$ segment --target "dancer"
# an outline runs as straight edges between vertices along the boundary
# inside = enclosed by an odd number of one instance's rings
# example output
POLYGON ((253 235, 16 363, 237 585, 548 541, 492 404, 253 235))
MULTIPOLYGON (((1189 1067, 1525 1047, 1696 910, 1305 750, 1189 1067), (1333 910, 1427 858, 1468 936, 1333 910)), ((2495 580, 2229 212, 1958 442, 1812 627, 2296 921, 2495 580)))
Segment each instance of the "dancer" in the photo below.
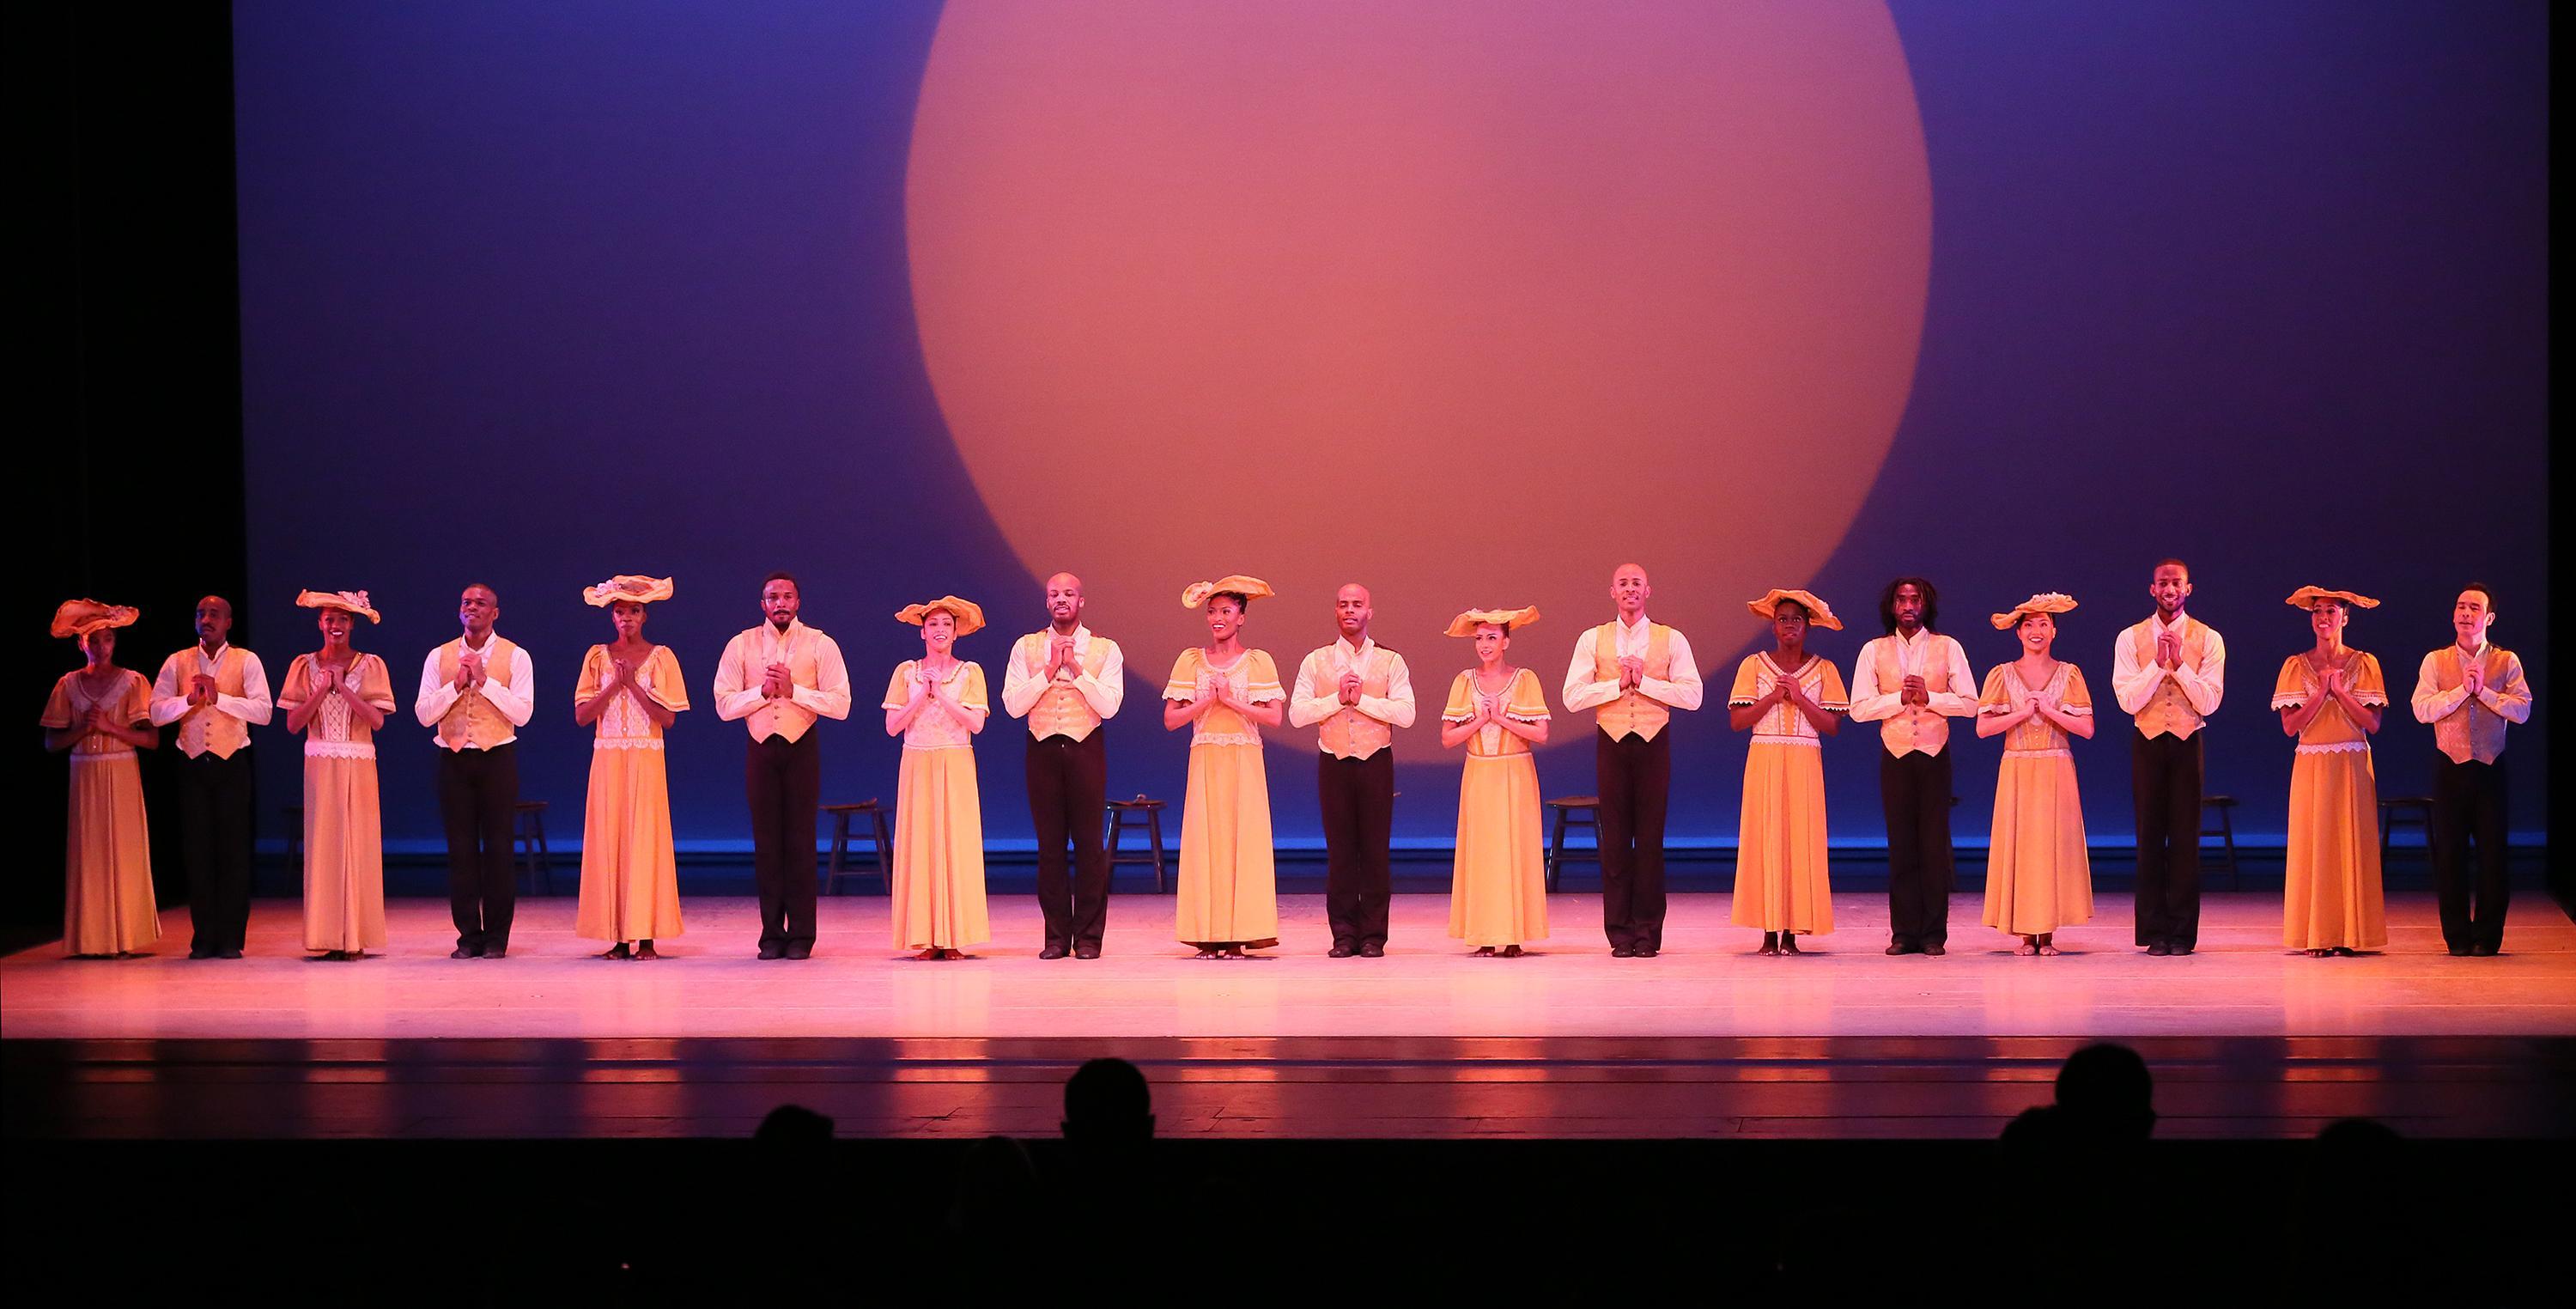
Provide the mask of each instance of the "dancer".
POLYGON ((138 672, 115 665, 116 631, 140 617, 135 608, 78 598, 60 604, 49 627, 52 637, 79 642, 85 665, 58 678, 40 718, 48 751, 69 751, 71 772, 65 859, 64 949, 73 958, 110 958, 139 953, 160 936, 151 870, 148 828, 136 751, 158 747, 160 734, 150 726, 150 690, 138 672))
POLYGON ((514 735, 532 715, 534 687, 531 660, 524 650, 496 633, 497 591, 484 583, 466 585, 458 603, 463 635, 434 649, 425 662, 414 712, 423 726, 434 729, 439 756, 438 792, 447 845, 452 918, 459 936, 450 959, 506 957, 515 904, 514 835, 519 788, 514 735))
POLYGON ((972 736, 982 730, 989 713, 986 682, 980 665, 955 658, 953 642, 984 627, 984 615, 975 604, 950 595, 899 610, 897 620, 920 627, 925 654, 897 665, 882 703, 887 734, 902 737, 890 891, 894 945, 927 960, 963 958, 963 948, 990 941, 982 835, 972 736))
POLYGON ((297 656, 287 671, 276 705, 286 711, 288 731, 305 734, 303 801, 304 948, 330 961, 356 960, 388 944, 383 895, 381 815, 373 734, 397 706, 383 659, 355 651, 350 642, 355 617, 380 622, 365 591, 320 592, 305 590, 297 595, 297 606, 317 609, 322 650, 297 656))
POLYGON ((2488 635, 2495 618, 2493 591, 2484 583, 2472 583, 2456 597, 2451 619, 2456 640, 2423 658, 2411 703, 2416 720, 2434 726, 2436 750, 2430 831, 2441 925, 2449 954, 2491 956, 2499 952, 2509 894, 2507 790, 2503 760, 2508 725, 2528 722, 2532 699, 2518 655, 2493 644, 2488 635), (2473 885, 2465 867, 2468 845, 2474 835, 2479 869, 2473 885))
POLYGON ((151 718, 156 725, 176 724, 182 852, 193 932, 189 959, 240 959, 245 944, 253 851, 252 772, 248 727, 270 722, 274 707, 270 687, 259 657, 228 642, 234 612, 226 598, 209 595, 198 600, 192 617, 198 643, 168 656, 154 682, 151 718))
POLYGON ((1274 594, 1259 578, 1233 574, 1212 582, 1196 582, 1183 590, 1181 601, 1189 609, 1205 603, 1209 645, 1184 650, 1164 689, 1166 730, 1191 727, 1176 910, 1176 938, 1197 948, 1196 959, 1246 958, 1246 950, 1276 946, 1278 925, 1271 825, 1259 728, 1281 726, 1286 695, 1269 654, 1243 646, 1241 634, 1251 600, 1274 594))
POLYGON ((1589 629, 1578 640, 1561 690, 1568 713, 1596 708, 1595 760, 1599 801, 1597 834, 1602 872, 1604 927, 1615 957, 1654 957, 1659 953, 1666 908, 1663 843, 1671 777, 1671 740, 1665 731, 1672 709, 1695 710, 1702 704, 1703 686, 1687 639, 1674 629, 1649 621, 1644 609, 1653 592, 1645 569, 1631 562, 1615 569, 1609 590, 1617 612, 1614 621, 1589 629))
POLYGON ((1945 954, 1948 899, 1955 878, 1950 818, 1954 794, 1947 717, 1971 717, 1978 709, 1968 689, 1977 685, 1960 643, 1937 631, 1938 592, 1928 579, 1908 576, 1889 582, 1878 606, 1886 634, 1866 643, 1854 663, 1850 717, 1856 721, 1883 721, 1878 769, 1889 852, 1890 954, 1945 954))
POLYGON ((1771 619, 1777 648, 1745 658, 1738 670, 1729 697, 1731 727, 1753 733, 1744 778, 1732 922, 1764 930, 1760 955, 1798 954, 1795 936, 1830 933, 1833 925, 1828 874, 1827 826, 1821 762, 1821 737, 1836 734, 1849 700, 1833 663, 1806 650, 1805 641, 1811 625, 1839 631, 1842 625, 1825 603, 1808 591, 1775 589, 1747 604, 1752 613, 1771 619))
POLYGON ((2137 847, 2135 941, 2151 956, 2190 955, 2196 947, 2200 905, 2199 860, 2204 750, 2200 729, 2222 701, 2226 645, 2216 630, 2184 613, 2192 588, 2189 569, 2180 559, 2166 558, 2151 570, 2150 591, 2157 610, 2149 619, 2125 629, 2115 643, 2112 678, 2117 702, 2135 721, 2130 743, 2137 847))
POLYGON ((582 592, 587 605, 608 609, 615 639, 586 651, 575 691, 575 722, 595 727, 586 798, 576 936, 611 943, 602 959, 660 959, 655 941, 683 934, 668 790, 664 731, 690 706, 682 671, 670 649, 644 638, 649 605, 672 599, 674 579, 619 574, 582 592))
POLYGON ((846 719, 851 702, 843 656, 833 638, 800 622, 801 592, 793 575, 774 571, 763 580, 760 604, 766 621, 735 636, 726 647, 713 683, 717 712, 722 721, 746 720, 752 744, 746 761, 746 792, 752 820, 756 879, 762 918, 758 959, 808 959, 816 939, 817 867, 816 829, 820 805, 819 736, 812 730, 818 717, 846 719))
POLYGON ((1046 933, 1040 959, 1098 959, 1104 934, 1110 877, 1102 820, 1106 797, 1105 720, 1115 716, 1123 704, 1123 655, 1118 644, 1083 625, 1084 592, 1080 577, 1058 572, 1044 584, 1049 627, 1018 639, 1006 667, 1003 703, 1008 714, 1026 719, 1030 738, 1024 758, 1027 793, 1037 841, 1037 893, 1046 933), (1072 845, 1072 877, 1068 877, 1067 841, 1072 845))
POLYGON ((2058 927, 2090 921, 2092 910, 2088 851, 2070 737, 2092 738, 2094 721, 2089 691, 2076 665, 2052 657, 2058 615, 2078 607, 2072 597, 2053 592, 2034 595, 2008 612, 1991 615, 1995 628, 2012 630, 2023 649, 2019 659, 1990 669, 1979 699, 1978 736, 2005 736, 1992 823, 1983 914, 1985 924, 2020 936, 2019 955, 2057 955, 2052 934, 2058 927))
POLYGON ((1540 792, 1532 748, 1547 742, 1550 717, 1537 674, 1506 662, 1511 633, 1539 620, 1538 608, 1468 610, 1456 616, 1446 630, 1448 636, 1473 638, 1478 664, 1455 677, 1442 715, 1443 748, 1468 747, 1461 784, 1448 935, 1474 945, 1478 957, 1520 957, 1525 943, 1548 936, 1540 792))
POLYGON ((2280 714, 2284 732, 2298 739, 2292 774, 2285 873, 2285 944, 2319 958, 2385 946, 2386 932, 2375 779, 2368 737, 2380 727, 2387 701, 2383 676, 2376 657, 2343 644, 2351 607, 2375 608, 2379 601, 2350 592, 2303 585, 2286 602, 2307 612, 2314 639, 2313 649, 2285 660, 2271 704, 2280 714))
POLYGON ((1378 644, 1367 634, 1374 610, 1368 589, 1354 582, 1338 588, 1335 599, 1336 642, 1312 651, 1301 663, 1289 700, 1289 724, 1318 727, 1318 792, 1328 852, 1326 909, 1332 935, 1331 958, 1383 956, 1391 892, 1390 846, 1394 785, 1393 728, 1411 726, 1416 716, 1415 698, 1403 656, 1378 644))

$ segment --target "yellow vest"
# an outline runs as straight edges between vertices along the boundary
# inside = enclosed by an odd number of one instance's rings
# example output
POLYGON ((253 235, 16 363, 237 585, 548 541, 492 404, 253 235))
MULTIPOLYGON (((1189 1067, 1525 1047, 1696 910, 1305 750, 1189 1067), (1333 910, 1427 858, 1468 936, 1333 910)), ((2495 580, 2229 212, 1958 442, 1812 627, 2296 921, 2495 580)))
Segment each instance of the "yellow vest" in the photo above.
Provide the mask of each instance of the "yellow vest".
MULTIPOLYGON (((2472 697, 2434 724, 2437 749, 2456 764, 2477 761, 2492 764, 2505 748, 2508 721, 2472 697)), ((2446 694, 2464 685, 2464 660, 2455 642, 2438 651, 2433 662, 2437 690, 2446 694)), ((2480 662, 2488 685, 2500 689, 2506 685, 2512 666, 2512 655, 2491 641, 2486 644, 2480 662)))
MULTIPOLYGON (((1914 751, 1937 755, 1944 747, 1949 733, 1948 718, 1928 705, 1900 704, 1896 713, 1881 722, 1882 744, 1891 755, 1900 757, 1914 751)), ((1876 683, 1882 694, 1901 687, 1905 675, 1898 653, 1902 638, 1891 635, 1872 642, 1876 647, 1876 683)), ((1927 632, 1923 639, 1927 664, 1921 672, 1928 696, 1952 692, 1947 677, 1951 664, 1939 645, 1941 637, 1927 632)))
MULTIPOLYGON (((1042 740, 1059 734, 1079 743, 1087 738, 1103 721, 1077 688, 1066 682, 1050 682, 1030 709, 1027 719, 1032 739, 1042 740)), ((1112 645, 1095 633, 1081 659, 1083 674, 1097 681, 1112 645)), ((1047 631, 1023 636, 1022 641, 1033 647, 1028 656, 1029 665, 1043 670, 1050 638, 1047 631)))
MULTIPOLYGON (((1337 758, 1354 759, 1368 758, 1392 742, 1392 726, 1350 707, 1342 707, 1318 724, 1319 746, 1324 753, 1337 758)), ((1374 650, 1379 657, 1369 659, 1360 668, 1362 696, 1384 699, 1389 689, 1394 653, 1379 645, 1374 650)), ((1317 687, 1317 692, 1338 697, 1338 687, 1317 687)))
MULTIPOLYGON (((1635 689, 1623 692, 1616 700, 1597 707, 1597 724, 1613 741, 1632 734, 1651 741, 1669 720, 1669 707, 1635 689)), ((1595 681, 1616 683, 1620 676, 1617 647, 1617 620, 1595 628, 1595 681)), ((1670 675, 1670 628, 1650 621, 1644 667, 1646 676, 1662 680, 1670 675)))
MULTIPOLYGON (((2162 677, 2150 698, 2133 717, 2139 732, 2150 739, 2168 733, 2185 740, 2200 728, 2205 721, 2172 677, 2162 677)), ((2186 614, 2183 629, 2181 662, 2196 672, 2200 669, 2206 646, 2206 626, 2186 614)), ((2156 665, 2153 623, 2142 623, 2133 628, 2132 648, 2141 668, 2156 665)))
MULTIPOLYGON (((248 744, 248 725, 242 720, 220 710, 210 703, 192 707, 180 721, 176 742, 183 755, 193 759, 209 752, 224 760, 248 744)), ((218 694, 240 698, 245 692, 244 669, 247 657, 243 650, 227 645, 214 673, 218 694)), ((193 647, 173 657, 184 661, 179 686, 181 696, 200 667, 201 647, 193 647)))
MULTIPOLYGON (((488 748, 515 736, 516 726, 475 687, 464 690, 437 723, 436 738, 445 749, 488 748)), ((499 676, 506 682, 517 647, 494 632, 481 653, 487 676, 499 676)), ((438 654, 441 683, 452 684, 458 670, 464 643, 461 636, 440 647, 438 654)))

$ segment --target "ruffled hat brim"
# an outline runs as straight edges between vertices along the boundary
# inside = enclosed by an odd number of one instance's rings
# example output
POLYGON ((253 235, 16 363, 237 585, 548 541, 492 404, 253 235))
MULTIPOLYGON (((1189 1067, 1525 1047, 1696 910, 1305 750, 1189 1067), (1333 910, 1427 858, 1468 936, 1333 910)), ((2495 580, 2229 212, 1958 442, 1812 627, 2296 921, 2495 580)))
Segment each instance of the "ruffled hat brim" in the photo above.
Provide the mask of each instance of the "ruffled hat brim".
POLYGON ((1774 618, 1777 604, 1783 600, 1795 601, 1809 611, 1811 625, 1833 630, 1841 630, 1843 625, 1827 604, 1810 592, 1802 589, 1773 588, 1761 598, 1748 602, 1748 608, 1755 616, 1768 620, 1774 618))

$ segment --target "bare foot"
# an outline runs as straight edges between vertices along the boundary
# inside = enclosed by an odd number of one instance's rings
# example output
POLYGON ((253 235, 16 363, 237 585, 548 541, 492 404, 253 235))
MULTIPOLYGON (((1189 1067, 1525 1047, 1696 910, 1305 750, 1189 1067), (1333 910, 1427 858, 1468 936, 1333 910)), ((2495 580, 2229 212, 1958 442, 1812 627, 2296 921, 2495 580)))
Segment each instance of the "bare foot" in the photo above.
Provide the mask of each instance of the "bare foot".
POLYGON ((1241 944, 1230 944, 1225 948, 1224 957, 1228 959, 1244 959, 1249 957, 1241 944))
POLYGON ((1501 948, 1500 957, 1507 958, 1515 958, 1520 957, 1525 953, 1522 946, 1518 944, 1511 944, 1501 948))
POLYGON ((937 946, 923 949, 915 958, 922 960, 936 961, 943 957, 942 951, 937 946))
POLYGON ((1208 960, 1222 958, 1220 951, 1210 945, 1209 947, 1201 947, 1193 957, 1195 959, 1208 960))
POLYGON ((2031 936, 2024 936, 2015 953, 2022 956, 2036 956, 2039 952, 2036 938, 2031 936))
POLYGON ((648 939, 639 942, 633 957, 638 960, 654 960, 662 958, 656 950, 652 940, 648 939))
POLYGON ((1475 950, 1473 954, 1478 957, 1495 957, 1497 952, 1494 946, 1484 946, 1475 950))

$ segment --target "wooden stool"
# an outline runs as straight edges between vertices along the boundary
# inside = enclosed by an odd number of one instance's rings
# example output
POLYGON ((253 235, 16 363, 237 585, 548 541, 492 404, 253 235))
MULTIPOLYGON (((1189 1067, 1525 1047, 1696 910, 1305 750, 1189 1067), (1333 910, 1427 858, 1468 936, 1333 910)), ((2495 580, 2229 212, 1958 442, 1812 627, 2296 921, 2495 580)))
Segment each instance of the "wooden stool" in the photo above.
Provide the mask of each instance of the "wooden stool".
POLYGON ((845 877, 867 876, 871 874, 846 866, 853 817, 865 813, 872 821, 876 863, 874 874, 890 895, 891 839, 888 817, 879 800, 872 798, 862 802, 825 805, 821 808, 833 818, 833 835, 823 888, 826 894, 840 894, 840 882, 845 877))
POLYGON ((1543 861, 1545 887, 1551 893, 1557 890, 1561 866, 1565 857, 1564 843, 1569 825, 1587 827, 1594 831, 1594 863, 1599 866, 1599 841, 1598 798, 1593 796, 1571 796, 1547 801, 1548 808, 1553 811, 1549 846, 1543 861))
POLYGON ((1165 853, 1158 817, 1166 802, 1140 794, 1131 800, 1111 800, 1105 806, 1108 827, 1106 838, 1108 860, 1113 876, 1115 867, 1121 864, 1151 864, 1158 894, 1164 893, 1165 853), (1129 827, 1141 827, 1148 833, 1151 854, 1120 855, 1121 833, 1129 827))
POLYGON ((2204 795, 2202 802, 2203 810, 2203 828, 2197 833, 2196 840, 2212 835, 2222 836, 2224 850, 2224 864, 2229 877, 2231 892, 2239 888, 2238 866, 2233 842, 2231 810, 2238 804, 2237 798, 2227 795, 2204 795), (2217 826, 2208 825, 2210 810, 2216 810, 2217 826))
POLYGON ((2381 853, 2384 872, 2388 856, 2392 829, 2399 824, 2414 826, 2425 833, 2429 849, 2430 841, 2430 820, 2434 800, 2424 796, 2383 797, 2378 802, 2381 853))
POLYGON ((514 815, 514 845, 520 871, 526 875, 530 893, 552 894, 549 855, 542 819, 548 805, 545 801, 520 800, 516 803, 514 815))

